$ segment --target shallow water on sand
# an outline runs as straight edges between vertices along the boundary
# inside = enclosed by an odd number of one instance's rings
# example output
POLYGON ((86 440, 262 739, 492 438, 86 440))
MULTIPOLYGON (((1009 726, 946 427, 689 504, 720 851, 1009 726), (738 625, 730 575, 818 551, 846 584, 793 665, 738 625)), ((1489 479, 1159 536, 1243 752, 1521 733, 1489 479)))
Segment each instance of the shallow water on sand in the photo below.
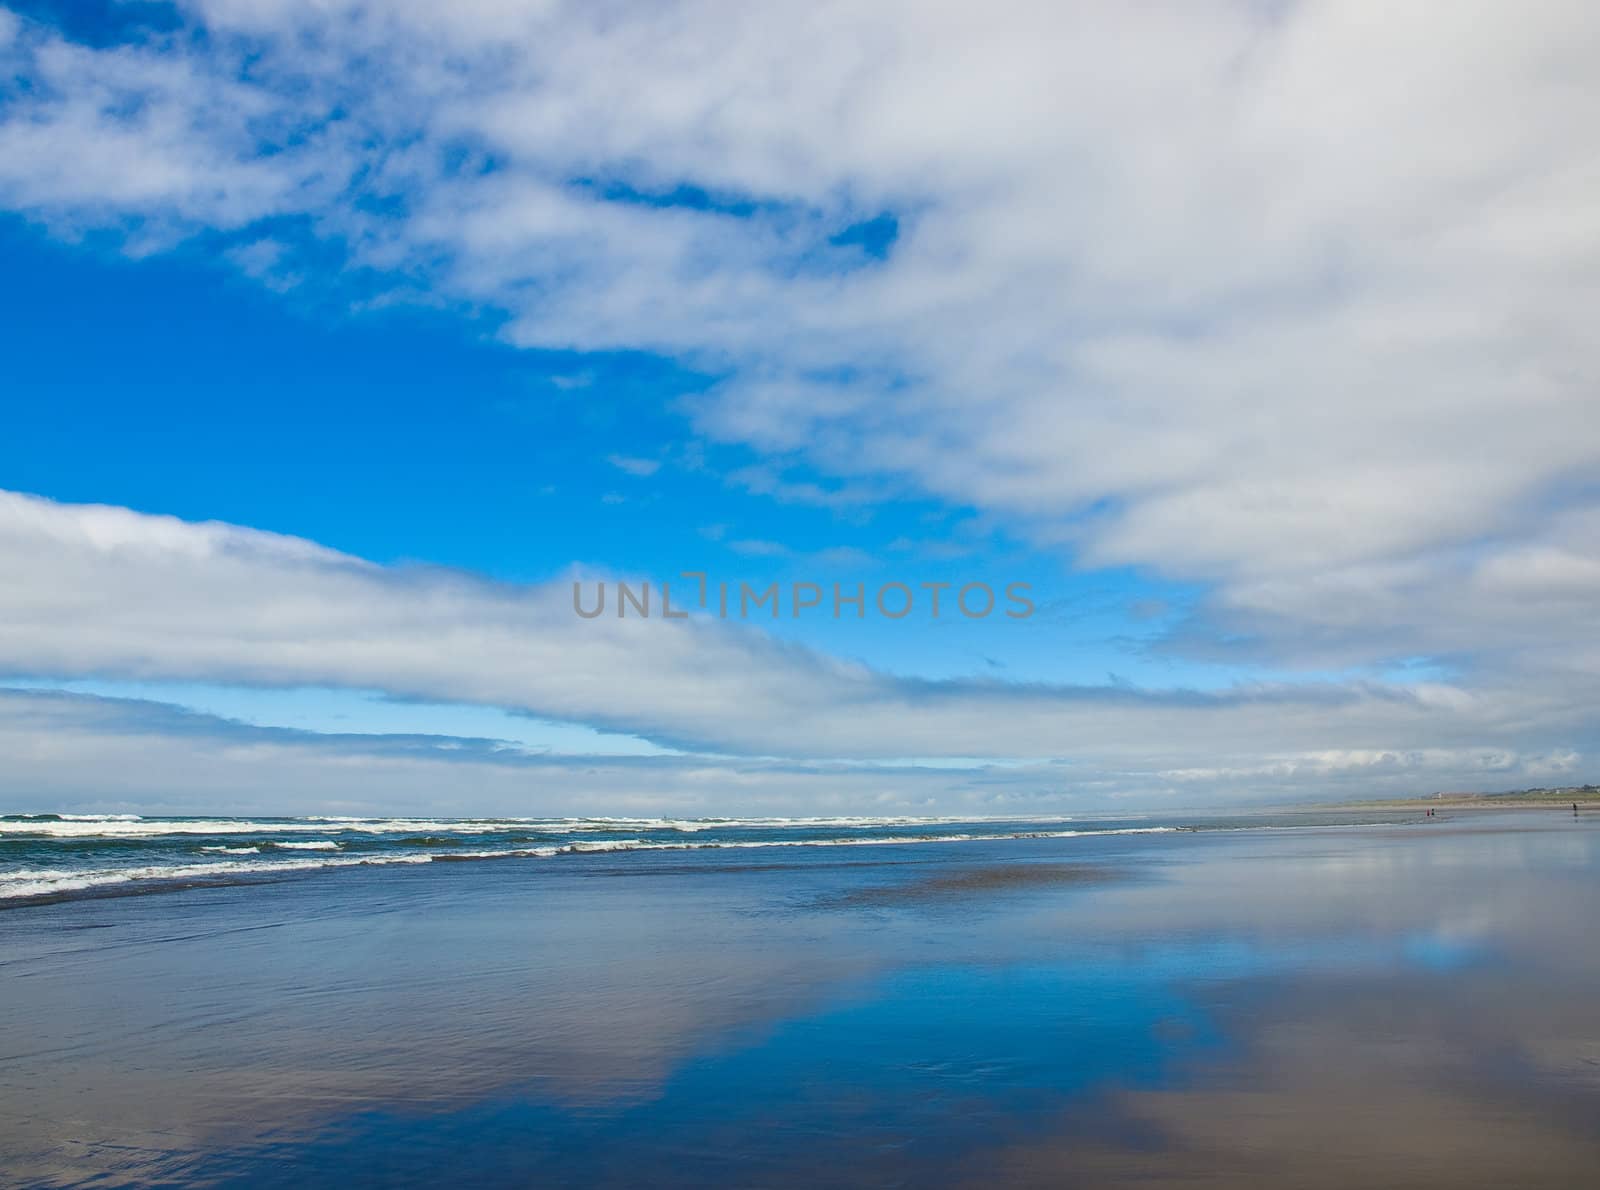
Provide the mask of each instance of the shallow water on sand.
POLYGON ((365 866, 315 878, 35 905, 0 914, 0 1175, 22 1185, 145 1184, 795 1185, 1581 1186, 1600 1165, 1600 1007, 1600 822, 1532 811, 1385 826, 971 840, 917 845, 592 853, 568 862, 365 866))

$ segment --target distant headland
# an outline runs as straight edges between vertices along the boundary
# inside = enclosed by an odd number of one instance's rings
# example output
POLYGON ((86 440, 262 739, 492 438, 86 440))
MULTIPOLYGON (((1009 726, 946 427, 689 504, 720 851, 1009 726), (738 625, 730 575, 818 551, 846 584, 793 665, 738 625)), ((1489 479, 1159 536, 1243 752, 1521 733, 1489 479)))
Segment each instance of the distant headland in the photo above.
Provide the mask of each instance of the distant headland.
POLYGON ((1332 803, 1321 803, 1292 807, 1306 811, 1355 808, 1366 809, 1460 809, 1569 808, 1574 805, 1600 807, 1600 785, 1587 784, 1578 786, 1540 787, 1486 793, 1474 792, 1440 791, 1401 798, 1353 799, 1332 803))

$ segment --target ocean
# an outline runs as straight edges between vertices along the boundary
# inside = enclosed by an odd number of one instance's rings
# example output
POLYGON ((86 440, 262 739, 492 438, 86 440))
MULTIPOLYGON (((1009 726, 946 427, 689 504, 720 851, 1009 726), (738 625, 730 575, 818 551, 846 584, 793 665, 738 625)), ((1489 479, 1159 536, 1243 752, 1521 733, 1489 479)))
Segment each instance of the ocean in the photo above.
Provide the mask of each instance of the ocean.
POLYGON ((493 819, 9 817, 0 826, 0 1184, 28 1186, 1123 1186, 1581 1186, 1600 1164, 1600 969, 1600 829, 1595 818, 1527 811, 1491 813, 973 821, 938 819, 493 819))
POLYGON ((0 815, 0 904, 156 891, 201 885, 259 882, 340 868, 480 860, 544 860, 606 852, 715 851, 805 847, 905 845, 1316 825, 1356 821, 1370 823, 1415 821, 1415 811, 1384 814, 1294 814, 1271 817, 998 818, 908 817, 712 818, 614 817, 582 818, 238 817, 166 817, 125 814, 38 813, 0 815))

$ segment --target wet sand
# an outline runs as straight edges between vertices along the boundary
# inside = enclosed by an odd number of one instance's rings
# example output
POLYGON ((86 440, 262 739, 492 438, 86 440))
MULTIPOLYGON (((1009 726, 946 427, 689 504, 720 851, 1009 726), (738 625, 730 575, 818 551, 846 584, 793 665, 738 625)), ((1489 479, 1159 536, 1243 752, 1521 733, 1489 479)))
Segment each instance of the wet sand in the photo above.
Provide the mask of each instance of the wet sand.
POLYGON ((950 872, 935 871, 898 883, 852 889, 822 903, 841 908, 900 905, 936 905, 942 902, 959 902, 989 894, 1098 883, 1121 878, 1122 874, 1113 866, 1058 863, 994 863, 986 867, 950 872))
POLYGON ((1539 815, 1461 816, 1420 824, 838 849, 733 863, 685 853, 543 865, 495 864, 361 870, 337 878, 40 906, 0 916, 0 1180, 22 1185, 697 1185, 1573 1187, 1600 1167, 1600 823, 1539 815))

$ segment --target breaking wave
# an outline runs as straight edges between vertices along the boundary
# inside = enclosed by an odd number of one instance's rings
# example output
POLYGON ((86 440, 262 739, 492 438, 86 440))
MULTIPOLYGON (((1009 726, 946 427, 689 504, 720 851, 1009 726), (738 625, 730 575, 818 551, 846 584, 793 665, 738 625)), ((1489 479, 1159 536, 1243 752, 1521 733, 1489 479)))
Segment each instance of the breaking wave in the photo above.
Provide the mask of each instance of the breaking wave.
POLYGON ((1162 825, 1100 824, 1065 827, 1066 817, 1042 820, 871 816, 720 818, 641 817, 429 819, 405 817, 163 818, 123 814, 48 814, 12 814, 0 819, 0 903, 209 884, 247 882, 288 874, 347 867, 511 859, 547 859, 621 853, 848 846, 887 846, 1128 833, 1159 833, 1181 828, 1162 825))

